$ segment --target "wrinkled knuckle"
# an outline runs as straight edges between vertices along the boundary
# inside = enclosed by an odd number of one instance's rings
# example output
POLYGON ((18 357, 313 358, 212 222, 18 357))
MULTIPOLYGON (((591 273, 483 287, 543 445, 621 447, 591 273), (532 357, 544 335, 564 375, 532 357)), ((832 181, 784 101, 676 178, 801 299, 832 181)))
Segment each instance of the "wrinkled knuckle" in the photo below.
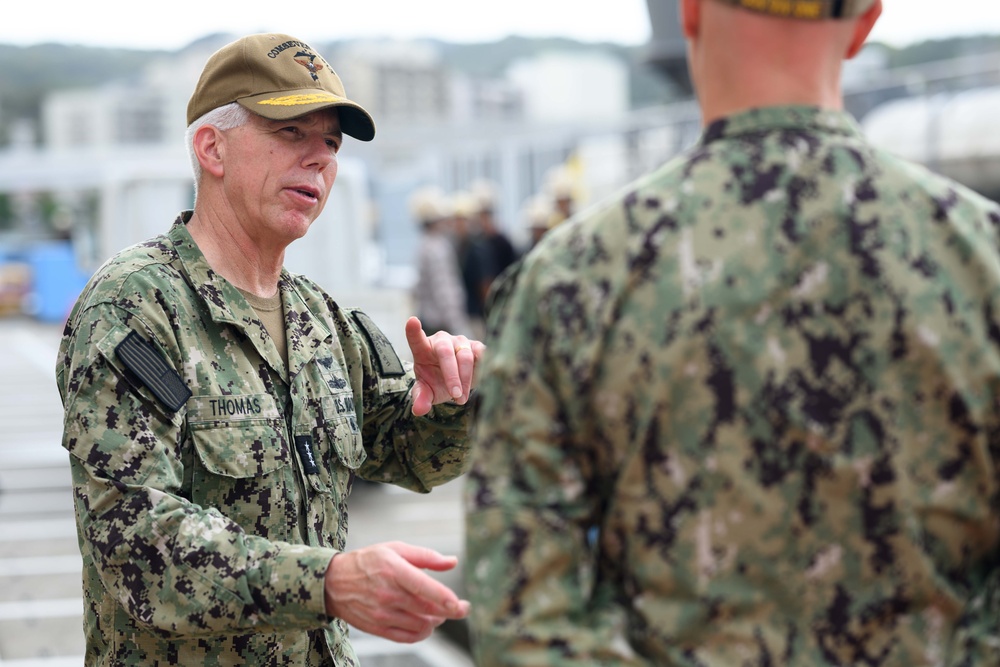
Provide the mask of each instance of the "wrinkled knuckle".
POLYGON ((392 619, 392 615, 386 607, 380 605, 372 614, 371 617, 374 622, 382 626, 385 626, 389 625, 392 619))
POLYGON ((384 588, 378 588, 373 593, 372 598, 378 607, 380 613, 385 613, 385 612, 395 600, 395 595, 391 590, 384 588))

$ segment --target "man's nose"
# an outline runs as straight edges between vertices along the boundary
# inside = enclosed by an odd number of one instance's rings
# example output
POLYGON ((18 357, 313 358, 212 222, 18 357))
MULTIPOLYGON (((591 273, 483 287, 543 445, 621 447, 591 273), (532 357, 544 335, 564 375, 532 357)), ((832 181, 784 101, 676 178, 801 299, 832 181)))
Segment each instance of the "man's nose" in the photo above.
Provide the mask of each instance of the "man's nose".
POLYGON ((316 138, 310 138, 307 144, 308 148, 304 160, 306 166, 324 169, 336 160, 336 152, 327 142, 326 137, 320 136, 316 138))

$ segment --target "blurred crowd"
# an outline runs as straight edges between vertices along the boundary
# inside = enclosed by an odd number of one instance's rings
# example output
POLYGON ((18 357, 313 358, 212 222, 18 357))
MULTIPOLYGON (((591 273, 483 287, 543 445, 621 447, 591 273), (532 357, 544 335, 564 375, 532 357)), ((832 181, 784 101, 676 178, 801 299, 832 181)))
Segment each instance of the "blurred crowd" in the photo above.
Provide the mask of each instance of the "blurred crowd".
POLYGON ((417 278, 413 293, 415 310, 428 336, 440 330, 467 335, 478 340, 484 337, 485 306, 490 289, 496 280, 547 233, 572 215, 577 198, 574 181, 568 169, 561 167, 549 171, 542 191, 523 202, 521 209, 521 222, 529 233, 528 241, 519 248, 497 218, 498 194, 496 184, 483 180, 475 182, 467 189, 447 192, 435 186, 420 187, 411 194, 409 202, 410 215, 421 230, 416 266, 417 278))

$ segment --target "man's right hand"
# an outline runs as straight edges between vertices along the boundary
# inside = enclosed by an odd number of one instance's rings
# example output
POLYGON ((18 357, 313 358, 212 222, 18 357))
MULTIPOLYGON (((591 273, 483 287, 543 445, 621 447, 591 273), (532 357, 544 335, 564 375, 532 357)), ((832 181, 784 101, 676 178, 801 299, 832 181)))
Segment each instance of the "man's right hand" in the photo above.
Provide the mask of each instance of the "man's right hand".
POLYGON ((325 597, 327 614, 336 617, 365 632, 398 642, 413 643, 426 639, 444 620, 465 618, 469 609, 469 603, 458 598, 453 591, 427 574, 423 570, 446 571, 456 567, 457 557, 444 556, 432 550, 399 542, 389 542, 338 554, 331 560, 325 576, 325 597))

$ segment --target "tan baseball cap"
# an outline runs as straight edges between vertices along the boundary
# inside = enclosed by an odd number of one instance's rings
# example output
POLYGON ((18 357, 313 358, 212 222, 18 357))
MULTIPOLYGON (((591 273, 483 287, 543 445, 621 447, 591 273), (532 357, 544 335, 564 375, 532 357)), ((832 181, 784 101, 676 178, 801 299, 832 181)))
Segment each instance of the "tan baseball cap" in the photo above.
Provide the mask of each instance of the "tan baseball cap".
POLYGON ((187 121, 189 125, 209 111, 235 101, 255 114, 274 120, 287 120, 329 107, 339 108, 341 131, 361 141, 370 141, 375 136, 375 125, 371 116, 362 106, 347 98, 342 82, 326 60, 307 44, 286 34, 254 34, 242 38, 223 47, 211 56, 207 62, 188 104, 187 121))
POLYGON ((844 19, 856 17, 862 14, 874 4, 874 0, 719 0, 728 4, 739 6, 749 10, 781 17, 816 20, 827 19, 844 19))

